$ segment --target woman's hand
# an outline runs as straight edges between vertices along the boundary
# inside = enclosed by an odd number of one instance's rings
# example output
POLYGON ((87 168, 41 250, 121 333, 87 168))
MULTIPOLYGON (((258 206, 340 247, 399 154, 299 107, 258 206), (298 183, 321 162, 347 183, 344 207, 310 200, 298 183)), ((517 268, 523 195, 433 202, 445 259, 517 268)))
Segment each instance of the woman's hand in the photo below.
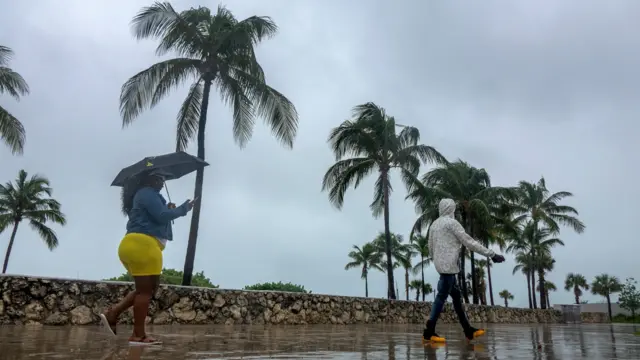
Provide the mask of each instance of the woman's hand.
POLYGON ((167 206, 169 209, 175 209, 176 207, 177 206, 173 203, 168 203, 167 206))

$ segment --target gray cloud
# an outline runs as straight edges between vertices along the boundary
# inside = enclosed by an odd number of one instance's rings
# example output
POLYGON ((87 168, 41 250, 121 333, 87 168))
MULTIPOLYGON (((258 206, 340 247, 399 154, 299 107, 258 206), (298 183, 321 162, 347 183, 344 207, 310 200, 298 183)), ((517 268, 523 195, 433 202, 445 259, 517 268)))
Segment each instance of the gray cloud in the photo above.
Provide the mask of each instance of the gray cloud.
MULTIPOLYGON (((205 192, 196 267, 224 287, 239 287, 261 281, 294 281, 320 293, 362 295, 364 286, 357 271, 344 272, 349 247, 371 240, 382 227, 382 219, 372 219, 369 212, 373 178, 348 195, 343 212, 334 211, 320 188, 322 176, 333 159, 325 140, 330 129, 350 115, 351 106, 368 101, 378 102, 403 123, 419 126, 425 143, 432 144, 452 159, 460 157, 489 171, 495 184, 504 185, 545 176, 552 190, 570 190, 577 196, 570 203, 579 209, 588 229, 584 235, 562 232, 567 247, 556 249, 557 266, 549 279, 561 287, 566 272, 579 272, 590 278, 603 271, 623 277, 632 276, 638 247, 632 225, 638 214, 633 200, 640 195, 633 182, 638 175, 632 155, 640 150, 635 142, 639 73, 634 69, 640 60, 637 16, 640 6, 636 1, 597 2, 593 1, 484 2, 468 3, 407 1, 401 5, 379 1, 281 2, 231 1, 226 4, 239 18, 255 14, 273 16, 282 33, 260 46, 259 56, 271 84, 293 99, 300 113, 300 132, 293 151, 282 148, 259 123, 253 139, 243 151, 233 145, 229 110, 214 99, 207 131, 207 160, 212 164, 205 174, 205 192)), ((120 168, 146 155, 168 152, 174 148, 175 115, 186 90, 180 89, 126 130, 121 130, 117 101, 121 84, 130 76, 156 61, 153 42, 137 42, 130 36, 128 22, 145 1, 65 1, 65 7, 54 1, 20 2, 0 0, 0 42, 17 51, 12 66, 28 80, 33 94, 18 103, 3 97, 0 102, 22 120, 29 133, 24 157, 13 157, 0 149, 2 182, 14 178, 20 168, 48 175, 69 219, 69 226, 58 230, 62 245, 51 254, 29 229, 20 229, 8 270, 17 273, 98 279, 123 273, 115 252, 126 222, 119 212, 118 190, 107 186, 120 168)), ((522 275, 511 276, 512 260, 493 268, 495 294, 505 287, 516 295, 515 305, 526 306, 526 288, 522 275)), ((413 205, 404 201, 403 187, 397 180, 391 206, 392 230, 406 235, 414 221, 413 205)), ((175 222, 176 239, 165 251, 166 267, 183 267, 189 222, 185 218, 175 222)), ((171 197, 177 201, 192 196, 194 177, 190 176, 170 184, 171 197)), ((384 274, 373 274, 370 283, 373 296, 385 296, 384 274)), ((550 295, 552 303, 571 302, 571 294, 561 291, 550 295)), ((436 282, 435 270, 428 269, 427 281, 436 282)), ((175 2, 181 8, 197 2, 175 2)), ((5 245, 9 234, 2 234, 0 240, 5 245)))

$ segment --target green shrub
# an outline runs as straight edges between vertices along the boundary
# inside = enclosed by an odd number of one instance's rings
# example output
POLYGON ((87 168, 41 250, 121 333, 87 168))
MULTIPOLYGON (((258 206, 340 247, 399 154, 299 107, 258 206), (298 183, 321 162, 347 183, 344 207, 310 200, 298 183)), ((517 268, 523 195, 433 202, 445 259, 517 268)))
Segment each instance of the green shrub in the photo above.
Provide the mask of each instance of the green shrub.
POLYGON ((260 283, 244 287, 244 290, 253 290, 272 291, 293 292, 308 293, 312 292, 305 290, 304 286, 290 283, 274 282, 270 282, 266 283, 260 283))
MULTIPOLYGON (((173 269, 163 269, 160 278, 160 284, 177 285, 181 285, 183 276, 183 272, 173 269)), ((218 285, 214 285, 209 278, 205 277, 204 272, 199 272, 192 275, 192 286, 199 287, 218 288, 218 285)), ((104 280, 108 281, 116 281, 133 282, 133 278, 127 272, 118 277, 107 279, 104 280)))
POLYGON ((640 316, 636 315, 634 319, 632 316, 630 316, 622 314, 618 314, 614 316, 613 315, 612 322, 619 323, 640 323, 640 316))

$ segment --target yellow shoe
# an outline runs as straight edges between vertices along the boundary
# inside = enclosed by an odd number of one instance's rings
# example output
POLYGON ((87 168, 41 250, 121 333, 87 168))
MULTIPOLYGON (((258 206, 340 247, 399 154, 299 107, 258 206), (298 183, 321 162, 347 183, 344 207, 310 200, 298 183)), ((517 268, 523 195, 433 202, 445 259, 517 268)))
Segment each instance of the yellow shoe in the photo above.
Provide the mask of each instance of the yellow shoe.
POLYGON ((477 329, 472 327, 464 331, 466 337, 468 341, 470 341, 484 335, 485 334, 485 330, 483 329, 477 329))
POLYGON ((430 343, 428 342, 437 343, 445 343, 446 339, 443 337, 441 337, 434 332, 429 333, 426 329, 423 334, 423 338, 422 339, 423 343, 430 343))

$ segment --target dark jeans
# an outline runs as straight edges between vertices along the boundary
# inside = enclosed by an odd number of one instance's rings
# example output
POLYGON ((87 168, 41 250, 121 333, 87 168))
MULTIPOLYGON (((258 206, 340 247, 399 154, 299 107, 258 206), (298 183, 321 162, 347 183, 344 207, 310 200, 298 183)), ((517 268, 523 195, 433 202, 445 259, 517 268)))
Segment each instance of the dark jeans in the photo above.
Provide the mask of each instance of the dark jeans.
POLYGON ((435 325, 443 308, 448 296, 451 296, 454 309, 458 317, 460 323, 464 329, 468 329, 470 326, 468 319, 464 311, 461 292, 457 284, 456 275, 450 274, 441 274, 438 282, 436 299, 433 304, 430 319, 435 328, 435 325))

